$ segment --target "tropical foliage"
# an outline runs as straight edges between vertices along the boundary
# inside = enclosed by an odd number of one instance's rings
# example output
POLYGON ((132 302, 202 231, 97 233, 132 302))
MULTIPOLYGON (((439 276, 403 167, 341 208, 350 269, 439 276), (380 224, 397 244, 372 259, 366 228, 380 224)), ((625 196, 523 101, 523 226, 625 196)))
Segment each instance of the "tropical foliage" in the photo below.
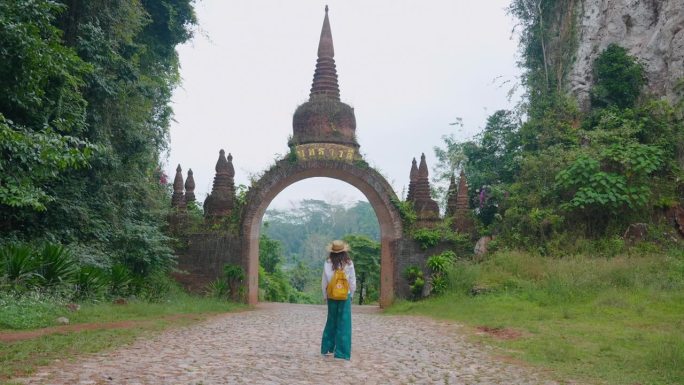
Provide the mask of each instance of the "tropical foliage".
MULTIPOLYGON (((445 138, 445 145, 436 149, 441 168, 464 169, 470 185, 470 205, 475 211, 484 232, 502 235, 508 245, 527 248, 545 253, 565 248, 578 237, 600 238, 621 235, 630 223, 639 222, 653 223, 656 227, 667 209, 683 203, 684 177, 684 102, 674 104, 640 95, 644 84, 644 68, 623 48, 613 44, 599 55, 594 65, 596 83, 592 90, 591 106, 581 110, 560 88, 547 87, 545 73, 543 52, 531 50, 528 45, 541 44, 535 31, 530 30, 523 34, 522 44, 525 51, 525 84, 528 88, 527 102, 514 111, 498 111, 491 115, 483 132, 470 141, 458 142, 451 137, 445 138), (534 61, 528 55, 541 55, 534 61)), ((537 10, 522 22, 541 27, 537 10)), ((516 1, 521 7, 528 2, 516 1)))
MULTIPOLYGON (((145 286, 127 283, 123 276, 130 273, 130 282, 140 281, 174 265, 168 238, 162 232, 168 199, 167 182, 160 170, 160 162, 168 143, 168 128, 172 113, 169 104, 172 90, 178 82, 178 61, 175 46, 191 38, 195 18, 191 0, 56 1, 23 0, 0 2, 0 170, 0 243, 8 245, 24 242, 34 246, 45 242, 68 245, 68 252, 56 245, 46 258, 69 255, 61 264, 48 264, 32 258, 40 267, 30 281, 40 276, 46 286, 54 286, 76 278, 81 286, 93 288, 100 286, 95 267, 118 279, 118 292, 145 286)), ((29 278, 21 275, 21 265, 7 275, 14 285, 29 278)))

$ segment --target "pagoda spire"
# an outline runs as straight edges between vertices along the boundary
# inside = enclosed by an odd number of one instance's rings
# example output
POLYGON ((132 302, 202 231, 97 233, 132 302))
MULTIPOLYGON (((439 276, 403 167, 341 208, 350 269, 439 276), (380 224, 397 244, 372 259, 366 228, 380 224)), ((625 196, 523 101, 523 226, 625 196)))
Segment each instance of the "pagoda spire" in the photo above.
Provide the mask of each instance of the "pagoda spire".
POLYGON ((447 205, 446 210, 445 217, 449 218, 455 215, 457 208, 457 187, 454 174, 452 173, 450 177, 450 183, 447 192, 447 205))
POLYGON ((235 173, 232 161, 232 155, 225 156, 225 151, 221 148, 215 169, 216 171, 211 193, 204 203, 205 217, 218 217, 230 215, 234 206, 235 193, 234 178, 235 173))
POLYGON ((184 188, 183 182, 182 169, 179 163, 176 170, 176 174, 174 179, 173 188, 172 200, 171 205, 175 208, 183 208, 186 206, 185 197, 183 191, 183 186, 184 188))
POLYGON ((412 161, 412 164, 410 172, 410 177, 407 197, 406 198, 407 201, 413 201, 415 198, 415 192, 416 184, 418 177, 418 171, 417 162, 415 158, 415 156, 412 161))
POLYGON ((189 202, 194 202, 196 199, 194 191, 195 189, 195 183, 192 169, 188 169, 187 178, 184 185, 185 189, 185 199, 186 203, 189 202))
POLYGON ((356 120, 353 108, 340 100, 340 91, 334 56, 334 50, 327 5, 325 13, 318 46, 316 66, 311 87, 309 100, 297 107, 293 117, 293 135, 290 144, 297 146, 312 143, 328 143, 350 147, 356 152, 359 147, 356 138, 356 120))
POLYGON ((421 156, 421 160, 416 173, 415 172, 416 178, 413 191, 412 199, 414 203, 414 208, 416 212, 418 221, 417 222, 418 226, 423 227, 433 227, 439 218, 439 208, 437 202, 432 199, 430 186, 428 169, 424 152, 421 156))
POLYGON ((339 101, 340 95, 338 79, 334 57, 334 49, 330 24, 328 16, 328 7, 326 4, 325 14, 318 47, 318 57, 311 90, 310 95, 310 100, 312 100, 317 96, 324 96, 339 101))
POLYGON ((428 180, 429 175, 428 170, 428 168, 426 162, 426 158, 424 153, 421 154, 421 159, 417 175, 417 180, 428 180))
POLYGON ((474 229, 474 224, 469 207, 468 187, 467 180, 464 170, 462 169, 460 173, 455 201, 455 210, 453 214, 453 220, 452 225, 453 229, 462 233, 471 233, 474 229))

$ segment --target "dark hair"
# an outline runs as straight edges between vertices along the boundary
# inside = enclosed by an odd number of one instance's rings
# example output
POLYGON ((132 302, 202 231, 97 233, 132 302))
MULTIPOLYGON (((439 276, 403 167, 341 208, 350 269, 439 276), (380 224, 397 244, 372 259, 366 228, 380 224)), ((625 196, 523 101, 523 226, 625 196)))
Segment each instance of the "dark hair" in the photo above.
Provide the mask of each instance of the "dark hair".
POLYGON ((331 252, 329 255, 329 259, 330 259, 332 264, 333 270, 342 269, 345 265, 350 264, 351 264, 351 259, 346 251, 342 251, 342 252, 335 253, 331 252))

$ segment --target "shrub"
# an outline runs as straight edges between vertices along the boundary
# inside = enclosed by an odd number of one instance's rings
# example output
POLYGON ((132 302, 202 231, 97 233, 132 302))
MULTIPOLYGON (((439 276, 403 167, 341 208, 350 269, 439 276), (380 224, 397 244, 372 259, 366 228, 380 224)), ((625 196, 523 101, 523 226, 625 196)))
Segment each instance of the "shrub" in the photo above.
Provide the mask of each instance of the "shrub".
POLYGON ((404 272, 404 276, 407 280, 409 284, 409 288, 414 300, 421 298, 423 289, 425 282, 423 276, 423 271, 417 266, 409 266, 404 272))
POLYGON ((51 287, 63 284, 71 283, 75 279, 78 272, 78 267, 76 262, 68 251, 62 245, 46 244, 38 256, 39 269, 38 280, 40 286, 45 287, 51 287))
POLYGON ((125 265, 121 264, 115 264, 111 269, 109 273, 109 293, 114 296, 126 296, 130 294, 132 288, 133 280, 133 276, 129 269, 125 265))
POLYGON ((629 55, 628 50, 615 44, 611 44, 599 55, 594 64, 595 85, 591 92, 592 103, 594 107, 605 107, 614 105, 620 108, 625 108, 632 107, 636 102, 646 81, 644 74, 644 68, 635 58, 629 55))
POLYGON ((446 272, 454 261, 456 257, 455 253, 451 251, 446 251, 440 254, 432 256, 427 260, 427 266, 431 269, 433 273, 442 274, 446 272))
POLYGON ((243 296, 244 288, 242 284, 245 278, 245 274, 244 270, 241 266, 232 264, 228 264, 224 266, 223 277, 228 285, 230 293, 230 297, 237 302, 243 296))
POLYGON ((37 264, 32 255, 32 251, 27 245, 11 245, 0 248, 0 289, 3 285, 7 285, 13 289, 25 288, 36 275, 37 264))
POLYGON ((106 272, 100 268, 92 266, 83 266, 78 272, 75 277, 76 293, 76 298, 80 299, 97 298, 104 294, 105 289, 108 284, 108 278, 106 272))
POLYGON ((229 287, 227 283, 224 279, 218 278, 207 285, 207 291, 209 296, 219 299, 227 300, 230 296, 230 291, 229 287))
POLYGON ((419 244, 423 250, 436 246, 442 239, 442 233, 439 229, 435 229, 421 228, 414 231, 413 237, 419 244))

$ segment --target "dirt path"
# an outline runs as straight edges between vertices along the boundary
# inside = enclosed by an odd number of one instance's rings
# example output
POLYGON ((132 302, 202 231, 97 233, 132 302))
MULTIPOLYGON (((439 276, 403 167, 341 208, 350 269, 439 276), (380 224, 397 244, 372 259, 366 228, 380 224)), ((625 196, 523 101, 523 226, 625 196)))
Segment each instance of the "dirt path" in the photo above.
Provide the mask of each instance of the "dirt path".
POLYGON ((142 339, 129 346, 82 358, 72 363, 57 363, 52 366, 39 369, 33 377, 14 380, 29 384, 316 384, 556 384, 545 376, 530 369, 493 358, 493 353, 486 348, 468 343, 458 326, 425 318, 379 315, 377 308, 359 307, 353 309, 353 340, 351 361, 338 360, 321 356, 319 352, 320 336, 325 320, 325 307, 314 305, 260 304, 255 310, 220 316, 192 326, 170 330, 150 339, 142 339))
POLYGON ((207 317, 195 314, 178 314, 174 315, 165 316, 150 320, 132 320, 108 322, 82 323, 70 325, 55 326, 38 329, 22 331, 0 331, 0 342, 13 342, 38 338, 42 336, 56 334, 65 334, 90 330, 119 329, 129 329, 137 327, 149 325, 161 320, 172 321, 182 319, 190 319, 199 320, 207 317))

